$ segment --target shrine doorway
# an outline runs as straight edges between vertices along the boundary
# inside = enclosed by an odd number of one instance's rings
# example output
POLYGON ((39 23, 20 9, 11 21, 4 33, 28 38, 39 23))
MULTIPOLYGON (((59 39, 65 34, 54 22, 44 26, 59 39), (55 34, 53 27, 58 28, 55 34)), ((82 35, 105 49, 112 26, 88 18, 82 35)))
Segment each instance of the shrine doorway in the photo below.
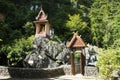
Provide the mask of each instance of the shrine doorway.
POLYGON ((70 55, 71 55, 71 70, 73 75, 75 75, 77 73, 81 73, 83 76, 84 74, 85 60, 85 51, 84 53, 85 44, 81 37, 82 36, 79 36, 77 32, 75 33, 74 33, 73 37, 69 43, 68 43, 67 47, 69 47, 72 51, 70 55), (78 61, 76 64, 76 60, 78 61), (77 59, 75 58, 79 58, 77 59))

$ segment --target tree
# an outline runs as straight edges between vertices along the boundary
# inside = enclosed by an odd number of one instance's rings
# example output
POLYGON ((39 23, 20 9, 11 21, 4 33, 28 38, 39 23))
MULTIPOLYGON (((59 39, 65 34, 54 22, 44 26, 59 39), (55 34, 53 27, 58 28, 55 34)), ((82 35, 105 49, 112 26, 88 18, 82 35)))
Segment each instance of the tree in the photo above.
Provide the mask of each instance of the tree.
POLYGON ((76 31, 77 31, 81 34, 79 35, 82 35, 84 31, 87 27, 87 23, 83 21, 80 15, 78 14, 73 14, 75 15, 70 16, 72 15, 69 15, 69 19, 66 24, 66 26, 69 30, 69 32, 67 32, 70 36, 74 35, 72 33, 76 31))
POLYGON ((9 64, 8 62, 9 66, 17 66, 21 67, 24 65, 22 63, 25 58, 27 54, 31 54, 33 46, 32 42, 34 38, 34 36, 30 36, 32 37, 28 37, 27 39, 25 38, 17 39, 13 42, 15 43, 12 43, 11 47, 10 45, 6 46, 7 50, 6 48, 7 52, 6 50, 7 54, 6 53, 8 60, 9 64))
POLYGON ((118 31, 119 31, 118 27, 119 25, 119 21, 120 20, 116 19, 116 16, 118 19, 119 14, 118 13, 120 12, 118 8, 120 8, 120 4, 119 1, 115 0, 117 1, 100 0, 99 2, 99 0, 95 0, 90 10, 90 14, 88 15, 90 15, 91 25, 92 36, 93 36, 92 40, 93 44, 106 48, 114 43, 115 39, 117 39, 115 36, 115 32, 117 35, 118 39, 119 38, 119 33, 116 33, 116 29, 118 31), (113 34, 114 36, 112 36, 113 34))
POLYGON ((82 38, 83 38, 85 42, 90 43, 91 41, 91 35, 90 26, 88 21, 89 21, 88 15, 86 14, 88 14, 88 10, 87 9, 84 5, 80 5, 80 9, 79 9, 77 14, 71 15, 69 15, 69 20, 67 20, 66 25, 66 26, 68 29, 69 30, 66 34, 70 35, 71 37, 72 35, 72 33, 76 31, 78 31, 81 36, 82 34, 82 38))

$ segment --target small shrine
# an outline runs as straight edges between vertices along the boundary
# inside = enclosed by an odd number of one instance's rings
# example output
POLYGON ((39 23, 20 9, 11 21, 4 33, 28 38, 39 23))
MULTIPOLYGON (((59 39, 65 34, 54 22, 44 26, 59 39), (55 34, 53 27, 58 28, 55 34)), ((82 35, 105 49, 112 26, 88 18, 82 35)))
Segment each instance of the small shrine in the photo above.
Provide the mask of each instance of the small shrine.
POLYGON ((71 57, 71 70, 73 75, 75 75, 76 71, 75 67, 76 69, 75 65, 76 67, 75 62, 75 56, 74 56, 76 53, 80 55, 79 62, 80 66, 79 64, 79 72, 84 75, 84 71, 85 61, 85 53, 84 52, 85 44, 81 37, 81 36, 78 35, 78 32, 75 32, 72 38, 68 44, 67 47, 68 47, 72 50, 71 57))
POLYGON ((76 50, 81 50, 77 48, 81 48, 85 47, 85 44, 81 37, 81 36, 78 35, 78 32, 75 32, 71 40, 67 46, 68 47, 70 47, 71 49, 71 47, 75 49, 76 50))
POLYGON ((35 38, 36 37, 40 37, 38 36, 45 37, 49 37, 50 35, 50 31, 51 27, 48 20, 47 21, 47 16, 43 10, 42 7, 39 13, 36 18, 36 21, 34 21, 36 28, 35 38))

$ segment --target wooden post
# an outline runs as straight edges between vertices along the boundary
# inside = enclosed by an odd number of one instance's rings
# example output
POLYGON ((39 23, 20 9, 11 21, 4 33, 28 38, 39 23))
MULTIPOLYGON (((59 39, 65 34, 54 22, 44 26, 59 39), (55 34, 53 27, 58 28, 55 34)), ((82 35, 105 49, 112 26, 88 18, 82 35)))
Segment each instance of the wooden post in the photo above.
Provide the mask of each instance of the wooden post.
POLYGON ((36 34, 39 34, 40 32, 40 24, 36 22, 35 24, 36 26, 36 34))
POLYGON ((70 54, 71 58, 71 67, 72 75, 75 75, 75 68, 74 57, 74 53, 72 53, 70 54))
POLYGON ((82 51, 80 58, 80 72, 83 76, 84 75, 84 71, 85 63, 85 57, 82 51))

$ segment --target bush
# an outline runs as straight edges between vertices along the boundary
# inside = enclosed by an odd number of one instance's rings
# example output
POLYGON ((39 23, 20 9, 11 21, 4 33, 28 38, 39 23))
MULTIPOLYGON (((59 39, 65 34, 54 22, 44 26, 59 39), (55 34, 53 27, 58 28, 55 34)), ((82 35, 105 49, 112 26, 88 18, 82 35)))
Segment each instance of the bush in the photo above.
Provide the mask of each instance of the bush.
POLYGON ((34 27, 32 22, 25 22, 27 23, 23 26, 25 33, 26 36, 30 36, 30 35, 34 34, 35 28, 36 27, 34 27))
POLYGON ((115 40, 111 47, 114 48, 120 48, 120 39, 116 39, 118 40, 115 40))
POLYGON ((54 42, 55 41, 61 42, 60 38, 56 35, 55 35, 51 38, 54 42))
POLYGON ((25 58, 27 54, 30 54, 33 46, 32 47, 32 42, 34 38, 34 36, 33 36, 26 38, 16 39, 11 45, 7 45, 2 47, 1 52, 6 52, 7 57, 9 62, 9 66, 20 66, 18 67, 22 66, 22 62, 24 58, 25 58))
POLYGON ((79 59, 80 57, 80 53, 74 53, 74 57, 75 59, 79 59))
POLYGON ((113 70, 120 69, 120 49, 107 49, 109 50, 104 50, 103 53, 98 55, 98 61, 97 65, 99 68, 100 74, 107 79, 108 79, 112 77, 111 75, 113 71, 113 70))

